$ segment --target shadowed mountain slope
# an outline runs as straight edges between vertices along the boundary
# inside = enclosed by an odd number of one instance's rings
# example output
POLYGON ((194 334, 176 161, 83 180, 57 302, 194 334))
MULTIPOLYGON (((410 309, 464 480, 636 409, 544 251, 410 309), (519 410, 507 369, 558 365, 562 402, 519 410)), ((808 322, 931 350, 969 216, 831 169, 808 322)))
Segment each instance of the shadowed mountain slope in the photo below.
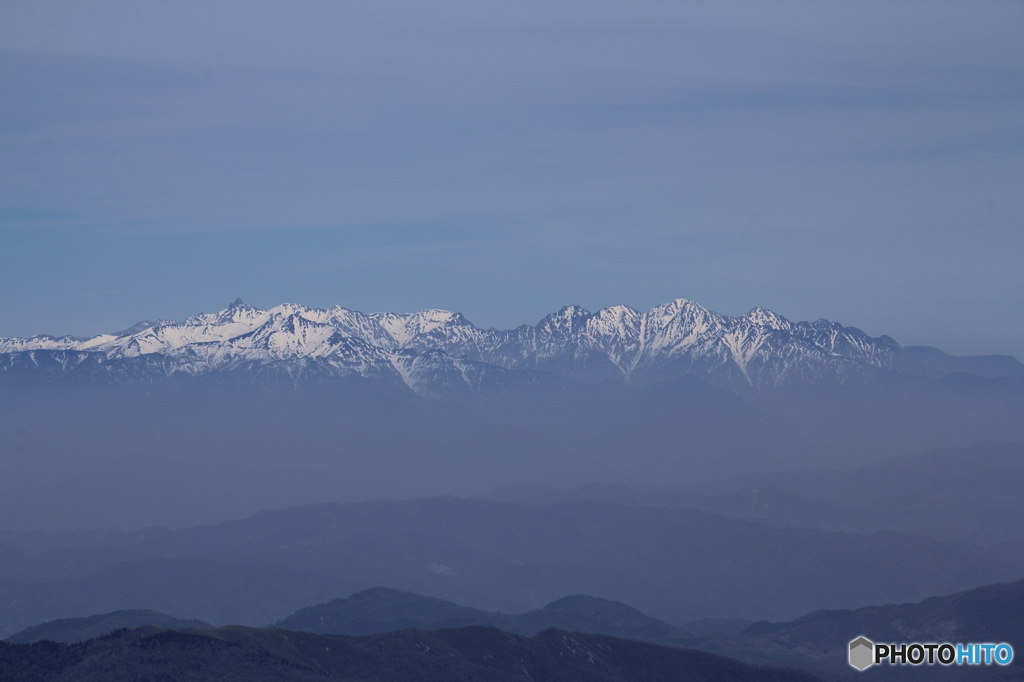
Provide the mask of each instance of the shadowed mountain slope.
POLYGON ((6 639, 7 642, 21 644, 47 640, 60 643, 71 644, 102 636, 119 629, 133 629, 145 626, 153 626, 170 630, 179 630, 187 628, 204 628, 213 627, 208 623, 197 620, 183 620, 159 612, 148 610, 124 610, 82 618, 59 619, 28 628, 6 639))

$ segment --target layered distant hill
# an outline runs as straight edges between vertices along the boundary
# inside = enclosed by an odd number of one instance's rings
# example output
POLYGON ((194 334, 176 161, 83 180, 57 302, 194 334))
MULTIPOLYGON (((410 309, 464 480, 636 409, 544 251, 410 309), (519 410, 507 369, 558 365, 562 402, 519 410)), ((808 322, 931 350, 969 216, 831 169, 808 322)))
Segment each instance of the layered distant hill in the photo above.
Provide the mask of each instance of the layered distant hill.
MULTIPOLYGON (((741 632, 692 637, 620 603, 586 597, 567 598, 520 616, 478 610, 419 595, 377 588, 297 612, 273 628, 213 627, 148 611, 123 612, 49 623, 26 630, 8 642, 40 642, 31 646, 0 643, 0 675, 4 680, 111 679, 187 675, 189 679, 218 679, 227 674, 253 679, 328 679, 353 677, 379 679, 504 679, 645 680, 809 680, 813 678, 784 670, 800 669, 829 680, 855 680, 863 676, 847 665, 847 643, 863 635, 877 642, 1008 642, 1018 651, 1024 646, 1024 581, 991 585, 921 602, 813 612, 788 623, 757 622, 741 632), (72 647, 39 641, 46 632, 68 642, 82 641, 83 626, 105 636, 72 647), (164 625, 108 634, 111 627, 135 622, 164 625), (667 635, 679 649, 642 644, 634 640, 661 640, 667 635), (362 632, 373 636, 332 636, 332 632, 362 632), (617 629, 627 641, 600 633, 617 629), (769 666, 775 670, 741 665, 736 661, 769 666), (553 621, 566 626, 557 630, 543 627, 553 621)), ((894 680, 1003 681, 1021 679, 1018 666, 883 667, 871 668, 871 678, 894 680)))
POLYGON ((541 608, 521 614, 508 614, 464 607, 448 601, 386 588, 378 587, 356 593, 349 597, 302 609, 275 624, 279 628, 325 634, 364 635, 409 628, 429 630, 477 625, 495 627, 507 632, 533 636, 552 627, 567 631, 601 634, 671 645, 685 645, 693 640, 692 635, 620 602, 580 595, 561 598, 541 608))
MULTIPOLYGON (((828 679, 860 679, 861 675, 847 666, 847 644, 855 638, 865 636, 874 642, 1009 642, 1017 652, 1024 648, 1024 580, 1012 583, 990 585, 947 596, 930 598, 917 603, 874 606, 851 611, 843 610, 818 611, 786 623, 758 622, 738 634, 720 634, 705 638, 698 644, 700 648, 751 662, 770 662, 774 665, 796 667, 814 672, 828 679)), ((872 678, 891 680, 1018 680, 1024 677, 1019 662, 1015 660, 1009 667, 935 666, 923 670, 912 666, 881 666, 869 669, 872 678)))
MULTIPOLYGON (((282 629, 315 633, 359 636, 377 634, 405 629, 432 630, 456 628, 474 625, 495 627, 507 632, 532 636, 553 627, 566 631, 591 633, 679 646, 692 642, 692 635, 619 602, 582 595, 569 596, 523 614, 507 614, 461 606, 449 601, 388 588, 378 587, 361 591, 346 598, 304 608, 273 625, 282 629)), ((9 643, 30 643, 45 640, 71 644, 102 636, 123 628, 132 629, 149 625, 165 629, 212 628, 210 624, 196 620, 185 620, 151 610, 123 610, 88 617, 57 619, 27 628, 7 638, 9 643)))
MULTIPOLYGON (((401 624, 423 630, 470 625, 489 625, 513 633, 535 635, 553 625, 561 630, 594 633, 700 649, 753 663, 802 669, 828 679, 856 679, 861 674, 847 665, 847 644, 861 635, 877 642, 1007 642, 1019 651, 1024 645, 1024 581, 991 585, 915 603, 872 606, 855 610, 818 610, 790 622, 772 623, 765 621, 754 623, 741 632, 694 636, 622 604, 586 597, 566 598, 526 614, 514 615, 486 612, 427 597, 379 588, 356 594, 349 598, 303 609, 276 625, 285 629, 344 634, 383 632, 401 624)), ((1019 669, 961 667, 920 669, 883 666, 872 670, 871 677, 892 680, 942 679, 947 680, 1008 680, 1021 678, 1019 669)))
POLYGON ((1000 549, 948 544, 893 532, 861 534, 774 527, 693 510, 599 504, 526 505, 439 498, 409 501, 319 505, 264 512, 244 520, 176 530, 156 528, 41 545, 36 534, 6 534, 0 549, 0 637, 45 621, 129 609, 151 609, 221 625, 235 623, 259 626, 284 618, 299 609, 382 584, 484 610, 522 614, 568 595, 586 594, 621 602, 666 622, 680 624, 704 617, 783 620, 820 608, 847 608, 915 600, 1021 576, 1024 562, 1000 549))
POLYGON ((799 527, 862 533, 897 531, 953 543, 1003 547, 1020 553, 1024 546, 1024 443, 988 443, 965 448, 942 448, 874 463, 849 471, 822 470, 751 473, 696 485, 638 489, 620 484, 592 484, 567 488, 539 485, 506 486, 480 497, 487 500, 532 504, 596 503, 698 509, 727 517, 750 520, 785 528, 799 527))

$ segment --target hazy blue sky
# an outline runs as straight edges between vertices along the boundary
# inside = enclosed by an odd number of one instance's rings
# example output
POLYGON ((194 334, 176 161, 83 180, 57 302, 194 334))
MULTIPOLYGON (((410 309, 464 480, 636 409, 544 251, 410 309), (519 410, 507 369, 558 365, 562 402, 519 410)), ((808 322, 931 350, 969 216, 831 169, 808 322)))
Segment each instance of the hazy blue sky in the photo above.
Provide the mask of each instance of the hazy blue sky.
POLYGON ((794 319, 825 318, 958 353, 1024 352, 1024 2, 960 2, 521 2, 19 2, 0 1, 0 336, 112 331, 146 318, 176 318, 224 307, 237 296, 262 307, 286 301, 374 310, 458 309, 480 326, 530 324, 566 303, 647 307, 681 296, 732 315, 761 304, 794 319))

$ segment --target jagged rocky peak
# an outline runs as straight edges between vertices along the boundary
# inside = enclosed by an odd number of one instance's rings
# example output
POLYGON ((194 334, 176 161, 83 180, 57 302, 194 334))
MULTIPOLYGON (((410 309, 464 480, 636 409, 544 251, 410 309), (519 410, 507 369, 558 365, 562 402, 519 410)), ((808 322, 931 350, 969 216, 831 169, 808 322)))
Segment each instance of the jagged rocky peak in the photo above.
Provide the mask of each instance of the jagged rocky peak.
POLYGON ((213 315, 215 321, 222 322, 238 322, 249 321, 264 316, 267 312, 244 303, 241 298, 238 298, 225 309, 213 315))
POLYGON ((697 331, 701 331, 721 324, 725 318, 696 303, 682 298, 655 307, 646 313, 648 324, 655 328, 666 328, 674 325, 679 326, 690 327, 697 331))
POLYGON ((418 336, 431 334, 440 330, 462 327, 476 328, 460 313, 436 309, 431 309, 413 313, 404 314, 388 313, 374 313, 368 317, 380 325, 391 337, 398 346, 404 346, 418 336))
POLYGON ((669 353, 675 355, 689 352, 703 343, 722 334, 728 319, 686 299, 677 299, 671 302, 654 307, 644 315, 644 331, 642 341, 648 354, 669 353))
POLYGON ((591 313, 578 305, 573 304, 565 306, 556 313, 551 314, 542 319, 538 326, 538 330, 542 330, 550 333, 571 333, 581 328, 586 321, 591 317, 591 313))
POLYGON ((615 305, 600 309, 589 318, 590 326, 615 334, 624 335, 637 330, 643 316, 639 311, 624 305, 615 305))
POLYGON ((778 330, 786 330, 791 328, 791 323, 785 318, 769 310, 759 307, 755 307, 743 318, 751 324, 778 330))

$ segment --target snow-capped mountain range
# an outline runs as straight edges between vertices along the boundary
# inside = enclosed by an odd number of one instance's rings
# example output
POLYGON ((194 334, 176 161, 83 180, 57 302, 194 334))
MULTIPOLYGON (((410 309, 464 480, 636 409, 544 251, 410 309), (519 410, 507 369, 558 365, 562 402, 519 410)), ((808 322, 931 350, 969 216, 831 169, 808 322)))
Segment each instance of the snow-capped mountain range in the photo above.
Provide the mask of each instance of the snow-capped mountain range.
POLYGON ((688 300, 678 299, 643 312, 619 304, 591 313, 577 306, 567 306, 534 325, 507 330, 479 329, 459 313, 433 309, 409 314, 383 313, 366 314, 337 306, 326 310, 287 303, 264 311, 237 301, 221 312, 197 315, 182 321, 142 322, 123 332, 86 338, 40 336, 0 339, 0 370, 48 369, 64 374, 79 372, 185 374, 195 375, 227 370, 274 370, 297 376, 307 373, 399 380, 423 396, 437 392, 439 383, 472 386, 497 373, 535 369, 578 381, 622 380, 640 385, 693 372, 738 389, 757 389, 865 376, 882 369, 915 374, 922 370, 891 337, 870 337, 858 329, 823 320, 795 323, 760 307, 741 317, 725 317, 688 300))

